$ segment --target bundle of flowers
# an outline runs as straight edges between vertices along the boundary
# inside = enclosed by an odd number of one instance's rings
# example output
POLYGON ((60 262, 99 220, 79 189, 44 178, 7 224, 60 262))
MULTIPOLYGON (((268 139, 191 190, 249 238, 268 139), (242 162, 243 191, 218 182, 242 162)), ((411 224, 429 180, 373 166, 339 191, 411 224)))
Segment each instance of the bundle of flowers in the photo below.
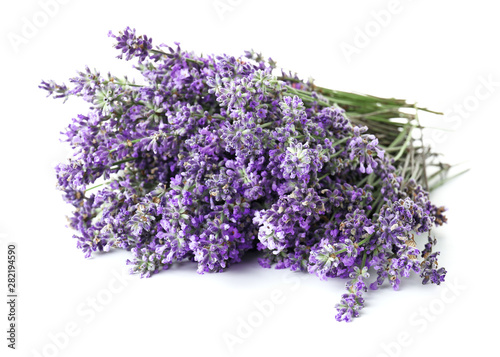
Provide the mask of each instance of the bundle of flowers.
POLYGON ((247 251, 260 251, 259 265, 312 273, 324 280, 337 277, 347 278, 347 290, 337 307, 336 320, 352 321, 364 304, 363 293, 387 282, 397 290, 403 277, 418 273, 424 284, 443 282, 447 270, 438 267, 438 252, 432 250, 436 242, 430 229, 445 222, 444 209, 429 201, 430 181, 436 181, 449 166, 436 162, 436 156, 414 133, 422 129, 417 115, 420 108, 403 100, 382 98, 321 88, 291 73, 277 70, 275 62, 251 51, 238 58, 226 55, 202 56, 181 50, 179 45, 153 47, 151 39, 128 28, 113 37, 121 58, 138 60, 135 67, 142 76, 140 82, 109 74, 105 76, 88 68, 70 80, 71 86, 44 80, 40 86, 56 98, 81 97, 90 104, 89 113, 75 117, 63 135, 73 150, 73 157, 56 167, 58 183, 65 200, 76 208, 68 223, 76 232, 77 246, 89 257, 94 253, 124 248, 132 253, 131 270, 147 277, 184 260, 196 262, 198 273, 219 272, 240 261, 247 251), (369 269, 376 278, 369 284, 369 269))

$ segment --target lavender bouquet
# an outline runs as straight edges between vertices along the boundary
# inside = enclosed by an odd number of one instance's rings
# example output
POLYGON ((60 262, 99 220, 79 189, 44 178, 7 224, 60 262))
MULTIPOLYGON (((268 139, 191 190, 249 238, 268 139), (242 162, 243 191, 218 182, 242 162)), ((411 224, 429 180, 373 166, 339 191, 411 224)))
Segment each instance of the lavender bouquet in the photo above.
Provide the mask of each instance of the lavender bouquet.
POLYGON ((259 265, 312 273, 324 280, 336 277, 347 278, 347 290, 337 307, 336 320, 351 321, 363 306, 370 270, 377 275, 369 287, 375 289, 386 281, 397 291, 401 279, 413 272, 421 276, 423 284, 443 282, 447 270, 438 267, 439 252, 432 251, 436 241, 430 229, 445 222, 444 209, 429 202, 429 189, 444 182, 443 173, 449 170, 414 132, 422 129, 417 116, 420 108, 403 100, 381 98, 326 89, 283 70, 277 75, 276 63, 251 50, 239 58, 226 55, 201 56, 162 44, 154 49, 150 38, 128 28, 116 35, 110 33, 122 58, 138 60, 135 67, 142 75, 141 83, 109 74, 105 76, 88 68, 70 80, 72 87, 45 80, 40 86, 56 98, 81 97, 91 105, 89 113, 75 117, 64 134, 73 149, 74 157, 56 167, 58 186, 64 193, 64 199, 76 208, 68 224, 76 230, 77 245, 89 258, 93 252, 122 248, 132 252, 131 270, 146 278, 180 261, 189 260, 197 263, 198 273, 221 272, 230 265, 239 262, 248 250, 260 251, 259 265))

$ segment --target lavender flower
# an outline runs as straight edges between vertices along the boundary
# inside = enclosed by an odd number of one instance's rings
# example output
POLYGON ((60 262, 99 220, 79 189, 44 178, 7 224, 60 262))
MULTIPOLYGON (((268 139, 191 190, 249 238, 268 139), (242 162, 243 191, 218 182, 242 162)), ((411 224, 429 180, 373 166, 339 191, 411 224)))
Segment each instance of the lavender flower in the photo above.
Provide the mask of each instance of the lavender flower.
POLYGON ((353 137, 349 144, 350 151, 349 160, 359 159, 360 172, 370 174, 377 167, 378 163, 373 157, 374 152, 380 158, 384 158, 384 151, 378 147, 378 139, 372 135, 368 134, 361 135, 362 133, 367 131, 368 127, 353 127, 353 137))
POLYGON ((357 317, 359 316, 359 312, 364 306, 364 300, 360 291, 355 293, 343 294, 342 297, 341 302, 336 305, 335 307, 339 313, 334 317, 338 321, 342 321, 351 322, 353 318, 357 317))
POLYGON ((122 33, 121 31, 117 37, 110 30, 108 36, 116 39, 115 48, 122 51, 122 55, 117 57, 121 59, 124 54, 127 61, 134 57, 138 57, 140 61, 144 61, 148 56, 149 52, 152 48, 152 40, 145 35, 137 36, 135 29, 130 29, 128 26, 122 33))

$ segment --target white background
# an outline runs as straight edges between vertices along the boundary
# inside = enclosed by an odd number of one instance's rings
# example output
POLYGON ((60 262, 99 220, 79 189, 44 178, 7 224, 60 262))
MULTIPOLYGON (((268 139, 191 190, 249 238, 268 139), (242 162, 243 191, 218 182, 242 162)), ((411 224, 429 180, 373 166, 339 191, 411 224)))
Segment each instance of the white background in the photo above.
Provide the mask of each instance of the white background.
POLYGON ((264 355, 422 356, 486 354, 498 341, 498 263, 498 151, 500 62, 498 10, 492 1, 401 1, 393 8, 390 1, 259 1, 255 0, 187 1, 67 1, 45 11, 39 1, 3 1, 0 10, 1 35, 0 210, 0 280, 1 302, 6 294, 6 242, 14 241, 18 243, 19 301, 18 350, 13 353, 6 348, 7 311, 4 302, 0 311, 0 355, 38 356, 179 355, 264 355), (423 106, 448 113, 445 118, 432 117, 432 125, 453 130, 442 136, 430 133, 435 146, 449 163, 461 163, 472 171, 432 193, 434 202, 448 206, 449 224, 434 231, 442 249, 441 264, 449 270, 446 286, 421 286, 419 278, 402 281, 400 292, 387 288, 366 294, 366 307, 351 325, 334 321, 335 306, 344 290, 342 280, 322 282, 315 276, 260 268, 254 255, 222 274, 197 275, 195 264, 187 263, 145 280, 131 275, 117 280, 130 253, 119 251, 85 260, 64 224, 68 209, 55 189, 54 165, 68 156, 69 148, 59 141, 60 133, 76 114, 86 112, 85 104, 73 98, 65 104, 47 98, 37 86, 42 79, 65 81, 86 66, 119 75, 135 76, 131 62, 119 61, 107 30, 119 31, 128 25, 153 38, 155 44, 181 42, 182 47, 200 53, 241 54, 252 47, 277 61, 278 65, 315 79, 320 86, 416 100, 423 106), (282 296, 262 322, 254 303, 269 301, 275 293, 282 296), (241 337, 231 350, 223 336, 241 337), (356 52, 348 57, 341 48, 358 44, 356 52), (250 320, 257 326, 244 331, 241 321, 250 320), (37 24, 36 31, 27 32, 26 21, 37 24), (65 337, 68 326, 76 330, 73 336, 65 337), (484 81, 497 83, 487 91, 484 81), (91 299, 97 299, 97 308, 91 308, 91 299))

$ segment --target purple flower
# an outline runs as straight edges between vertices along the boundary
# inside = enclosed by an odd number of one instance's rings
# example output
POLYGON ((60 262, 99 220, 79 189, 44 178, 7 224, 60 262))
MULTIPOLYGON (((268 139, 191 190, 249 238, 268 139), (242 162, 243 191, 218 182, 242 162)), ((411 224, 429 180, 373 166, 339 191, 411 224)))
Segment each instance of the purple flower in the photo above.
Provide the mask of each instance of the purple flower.
POLYGON ((359 159, 359 172, 364 173, 371 174, 378 164, 378 162, 372 156, 376 154, 381 160, 384 156, 384 151, 378 147, 378 139, 374 136, 370 134, 366 134, 360 135, 367 130, 367 127, 356 127, 353 128, 353 137, 349 144, 350 152, 349 156, 350 160, 359 159))
POLYGON ((327 240, 322 240, 319 244, 313 247, 310 254, 308 270, 310 274, 315 274, 322 280, 327 280, 328 277, 332 277, 336 276, 337 272, 337 268, 340 263, 340 261, 336 254, 337 249, 327 240))
POLYGON ((147 58, 149 54, 149 50, 152 49, 152 39, 147 37, 146 35, 136 36, 136 30, 128 27, 122 32, 121 30, 117 36, 110 31, 108 36, 116 39, 116 44, 113 46, 117 49, 122 51, 122 54, 118 58, 122 58, 123 55, 125 55, 125 59, 129 60, 133 57, 138 57, 141 62, 147 58))
POLYGON ((335 306, 338 312, 338 313, 335 317, 336 320, 339 321, 351 322, 353 318, 357 317, 359 316, 359 312, 364 306, 364 300, 360 291, 355 293, 343 294, 340 302, 335 306))
POLYGON ((440 252, 436 252, 431 254, 423 261, 422 268, 420 276, 423 278, 422 283, 426 285, 429 281, 434 284, 440 285, 440 283, 445 281, 445 277, 447 272, 445 268, 438 268, 437 258, 440 252))
POLYGON ((64 83, 60 85, 56 83, 52 80, 51 80, 47 82, 46 81, 42 81, 38 88, 40 88, 47 91, 48 95, 46 96, 51 96, 54 98, 62 98, 66 99, 63 101, 66 101, 69 95, 68 90, 68 89, 64 83))

